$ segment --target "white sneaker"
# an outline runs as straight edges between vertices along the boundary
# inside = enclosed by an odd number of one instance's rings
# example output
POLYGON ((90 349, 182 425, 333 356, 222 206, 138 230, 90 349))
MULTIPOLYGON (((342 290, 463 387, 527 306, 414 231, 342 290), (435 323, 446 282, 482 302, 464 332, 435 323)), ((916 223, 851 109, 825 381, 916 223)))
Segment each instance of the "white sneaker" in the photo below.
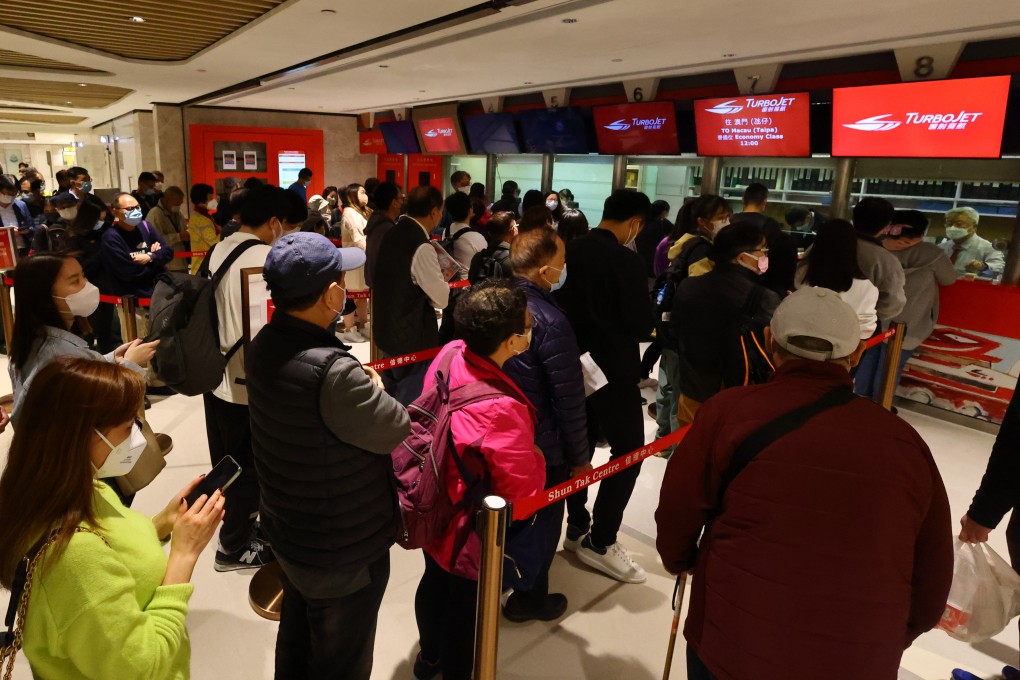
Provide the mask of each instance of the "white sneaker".
POLYGON ((342 341, 348 344, 361 343, 368 342, 368 339, 363 336, 355 327, 349 330, 344 332, 342 337, 342 341))
POLYGON ((604 555, 598 553, 591 547, 590 539, 586 539, 579 546, 576 553, 580 561, 591 568, 598 570, 621 582, 637 584, 646 582, 647 577, 645 570, 636 564, 629 555, 626 549, 618 542, 608 547, 604 555))

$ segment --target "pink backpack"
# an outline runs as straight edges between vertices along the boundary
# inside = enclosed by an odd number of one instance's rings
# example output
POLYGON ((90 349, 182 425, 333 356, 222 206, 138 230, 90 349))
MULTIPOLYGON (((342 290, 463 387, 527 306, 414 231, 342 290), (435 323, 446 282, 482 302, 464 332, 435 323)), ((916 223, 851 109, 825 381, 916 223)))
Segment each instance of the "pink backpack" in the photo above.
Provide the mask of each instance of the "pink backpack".
POLYGON ((509 386, 499 382, 477 381, 450 390, 449 383, 450 366, 457 352, 445 351, 436 370, 435 383, 408 407, 411 423, 411 433, 391 454, 402 523, 397 540, 402 547, 409 550, 421 548, 434 542, 444 535, 455 515, 465 507, 479 507, 489 488, 489 479, 470 474, 452 443, 451 420, 454 412, 476 402, 508 396, 519 399, 509 386), (464 498, 455 505, 450 498, 446 486, 446 466, 451 457, 467 487, 464 498))

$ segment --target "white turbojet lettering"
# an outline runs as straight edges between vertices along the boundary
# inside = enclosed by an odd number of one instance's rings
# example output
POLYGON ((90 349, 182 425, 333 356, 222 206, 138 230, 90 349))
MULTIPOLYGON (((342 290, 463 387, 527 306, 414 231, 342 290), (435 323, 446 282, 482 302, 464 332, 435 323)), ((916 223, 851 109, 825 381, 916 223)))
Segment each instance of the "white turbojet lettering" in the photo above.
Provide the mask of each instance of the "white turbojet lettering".
POLYGON ((908 124, 918 124, 922 125, 927 124, 952 123, 968 123, 975 122, 983 113, 962 111, 957 114, 948 113, 946 114, 921 114, 917 112, 911 112, 906 114, 908 124))

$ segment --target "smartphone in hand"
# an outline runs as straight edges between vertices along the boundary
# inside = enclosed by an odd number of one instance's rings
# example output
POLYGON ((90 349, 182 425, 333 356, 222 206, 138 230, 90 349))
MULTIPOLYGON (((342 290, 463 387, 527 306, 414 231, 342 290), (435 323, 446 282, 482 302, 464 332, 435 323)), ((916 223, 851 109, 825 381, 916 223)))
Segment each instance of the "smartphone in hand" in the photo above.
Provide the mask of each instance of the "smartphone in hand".
POLYGON ((210 473, 199 482, 192 492, 185 497, 188 508, 192 508, 194 504, 202 495, 211 496, 218 489, 225 493, 227 489, 237 478, 243 469, 238 464, 229 454, 219 462, 210 473))

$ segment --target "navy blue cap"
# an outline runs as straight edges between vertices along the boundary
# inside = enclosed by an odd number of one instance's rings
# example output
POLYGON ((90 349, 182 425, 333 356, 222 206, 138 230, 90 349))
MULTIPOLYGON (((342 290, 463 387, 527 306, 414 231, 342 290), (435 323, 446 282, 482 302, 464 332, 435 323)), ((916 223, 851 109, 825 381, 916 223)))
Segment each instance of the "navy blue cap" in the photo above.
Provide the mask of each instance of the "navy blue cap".
POLYGON ((313 232, 297 232, 281 236, 273 246, 266 260, 263 273, 271 292, 285 299, 292 299, 321 292, 331 283, 338 280, 340 273, 364 266, 366 262, 365 252, 358 248, 338 248, 326 237, 313 232))

